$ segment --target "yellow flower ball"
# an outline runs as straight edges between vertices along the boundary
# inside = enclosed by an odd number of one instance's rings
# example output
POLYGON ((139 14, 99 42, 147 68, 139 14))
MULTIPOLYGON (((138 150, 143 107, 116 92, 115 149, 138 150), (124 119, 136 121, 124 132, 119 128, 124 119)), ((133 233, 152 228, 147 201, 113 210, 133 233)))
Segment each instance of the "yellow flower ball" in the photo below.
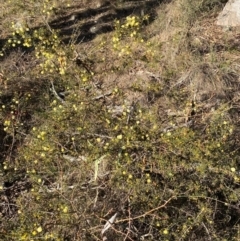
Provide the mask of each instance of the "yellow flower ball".
POLYGON ((42 232, 42 227, 41 226, 37 228, 37 232, 39 233, 42 232))
POLYGON ((122 133, 121 135, 119 135, 118 134, 117 139, 121 140, 123 137, 122 133))
POLYGON ((166 229, 164 229, 163 232, 164 235, 166 235, 170 232, 166 229))

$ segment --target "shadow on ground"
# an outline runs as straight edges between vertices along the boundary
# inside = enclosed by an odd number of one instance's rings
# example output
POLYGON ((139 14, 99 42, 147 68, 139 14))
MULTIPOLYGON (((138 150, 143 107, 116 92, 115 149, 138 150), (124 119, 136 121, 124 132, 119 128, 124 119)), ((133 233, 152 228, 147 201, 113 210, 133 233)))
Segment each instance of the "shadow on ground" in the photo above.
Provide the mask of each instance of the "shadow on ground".
MULTIPOLYGON (((67 44, 70 42, 77 44, 83 42, 87 42, 92 40, 98 35, 104 33, 111 32, 114 28, 114 20, 116 19, 120 20, 130 15, 135 15, 140 16, 145 15, 149 15, 149 20, 143 23, 147 25, 154 21, 157 15, 156 11, 159 5, 164 2, 168 2, 172 0, 150 0, 136 1, 122 1, 120 6, 113 5, 112 1, 107 1, 101 5, 97 6, 93 8, 82 7, 82 4, 71 7, 66 9, 56 10, 56 17, 48 23, 32 28, 31 31, 41 28, 49 27, 52 29, 59 30, 61 36, 64 43, 67 44)), ((11 38, 9 36, 5 38, 0 38, 0 49, 4 49, 5 53, 2 59, 8 56, 15 48, 10 47, 6 47, 8 38, 11 38)), ((22 49, 23 52, 30 52, 35 48, 29 48, 17 47, 22 49)))
POLYGON ((111 3, 107 3, 99 8, 91 9, 78 10, 76 9, 70 13, 67 13, 63 16, 56 19, 50 23, 51 28, 60 30, 60 34, 64 36, 64 42, 67 43, 71 40, 71 37, 75 34, 77 35, 74 43, 85 42, 92 40, 96 35, 112 31, 114 27, 113 28, 113 23, 115 19, 122 19, 130 15, 135 15, 140 16, 145 15, 149 15, 149 21, 144 24, 150 24, 156 17, 156 10, 159 4, 164 1, 154 0, 150 1, 132 1, 124 2, 121 7, 114 7, 111 3))

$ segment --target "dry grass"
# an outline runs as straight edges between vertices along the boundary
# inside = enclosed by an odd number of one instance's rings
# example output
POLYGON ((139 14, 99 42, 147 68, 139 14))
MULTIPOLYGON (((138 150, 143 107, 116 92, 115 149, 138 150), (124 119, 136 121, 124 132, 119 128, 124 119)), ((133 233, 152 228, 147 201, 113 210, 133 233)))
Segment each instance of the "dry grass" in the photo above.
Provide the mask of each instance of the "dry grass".
POLYGON ((151 8, 150 1, 90 1, 80 0, 70 2, 70 7, 54 9, 48 19, 43 20, 36 3, 26 1, 15 6, 12 1, 2 1, 1 26, 1 39, 7 39, 11 34, 10 22, 27 21, 31 30, 45 27, 59 33, 61 40, 57 50, 57 61, 61 56, 58 52, 65 50, 67 62, 65 75, 48 72, 40 74, 42 58, 35 58, 35 49, 9 48, 5 57, 1 59, 0 74, 1 95, 0 102, 2 127, 1 131, 3 184, 1 214, 0 237, 10 241, 27 240, 34 237, 40 240, 48 240, 41 232, 34 235, 39 224, 47 232, 56 235, 54 240, 103 240, 100 234, 105 223, 117 211, 119 216, 115 226, 106 234, 110 240, 138 240, 148 236, 157 239, 177 240, 179 232, 182 240, 207 240, 211 235, 237 238, 232 228, 236 229, 239 222, 236 217, 239 177, 232 167, 238 169, 237 149, 234 143, 238 143, 239 81, 240 68, 239 47, 239 33, 235 30, 225 32, 215 25, 215 19, 222 6, 218 1, 198 0, 155 1, 156 13, 151 8), (126 16, 139 12, 138 4, 149 7, 150 20, 145 22, 135 39, 127 31, 123 37, 114 23, 115 16, 123 24, 126 16), (121 38, 119 49, 113 47, 113 40, 116 36, 121 38), (57 98, 56 92, 67 93, 64 100, 57 98), (224 215, 229 215, 235 223, 225 220, 224 215), (10 118, 13 124, 4 131, 10 118), (127 55, 124 47, 129 45, 130 51, 127 55), (99 28, 96 32, 91 31, 93 27, 99 28), (56 93, 50 90, 54 85, 56 93), (104 29, 105 24, 112 27, 104 29), (8 194, 13 190, 16 195, 8 194), (87 74, 89 79, 83 82, 87 74), (11 233, 5 234, 9 228, 11 233), (27 11, 33 11, 29 16, 27 11))

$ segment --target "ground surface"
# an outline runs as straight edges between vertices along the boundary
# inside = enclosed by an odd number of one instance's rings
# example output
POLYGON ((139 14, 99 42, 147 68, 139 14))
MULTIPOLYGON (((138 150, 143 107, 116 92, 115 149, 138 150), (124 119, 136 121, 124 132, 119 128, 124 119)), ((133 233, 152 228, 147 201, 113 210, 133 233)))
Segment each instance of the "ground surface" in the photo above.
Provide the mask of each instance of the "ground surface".
POLYGON ((240 37, 238 29, 225 30, 215 24, 218 15, 226 1, 203 0, 149 1, 46 1, 9 1, 1 1, 2 10, 0 14, 0 45, 1 49, 0 82, 1 88, 0 109, 0 152, 0 201, 0 239, 5 240, 192 240, 239 240, 239 181, 239 76, 240 70, 239 45, 240 37), (109 225, 108 220, 113 220, 114 225, 109 225))

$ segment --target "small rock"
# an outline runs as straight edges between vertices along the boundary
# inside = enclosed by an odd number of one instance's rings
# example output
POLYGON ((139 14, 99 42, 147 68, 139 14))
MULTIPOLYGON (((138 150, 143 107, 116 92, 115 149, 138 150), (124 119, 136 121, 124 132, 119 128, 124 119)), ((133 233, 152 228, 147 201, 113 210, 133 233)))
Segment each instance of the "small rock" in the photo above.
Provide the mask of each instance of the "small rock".
POLYGON ((224 27, 227 28, 240 26, 240 0, 229 0, 227 4, 225 6, 222 12, 218 16, 216 24, 224 27))

